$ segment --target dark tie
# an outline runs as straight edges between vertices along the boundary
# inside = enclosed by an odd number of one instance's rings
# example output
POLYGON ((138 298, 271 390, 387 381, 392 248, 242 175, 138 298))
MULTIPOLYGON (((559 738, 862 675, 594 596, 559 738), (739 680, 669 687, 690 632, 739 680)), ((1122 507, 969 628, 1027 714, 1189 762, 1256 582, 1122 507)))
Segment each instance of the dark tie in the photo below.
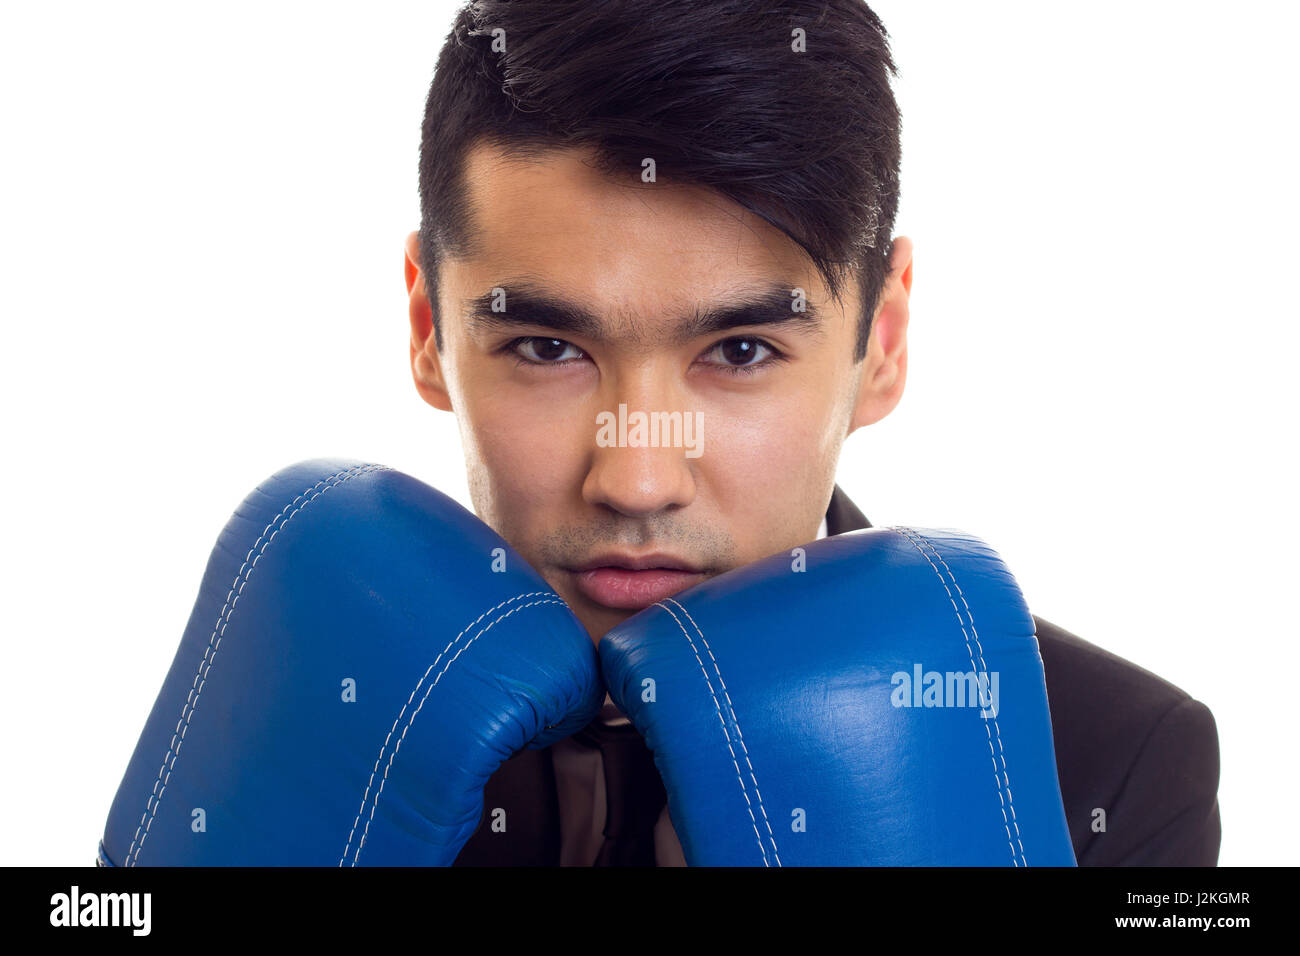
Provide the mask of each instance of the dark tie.
POLYGON ((601 752, 605 778, 606 814, 603 842, 593 866, 655 866, 654 827, 666 802, 666 793, 650 752, 640 735, 631 723, 611 726, 598 719, 574 735, 574 739, 601 752))

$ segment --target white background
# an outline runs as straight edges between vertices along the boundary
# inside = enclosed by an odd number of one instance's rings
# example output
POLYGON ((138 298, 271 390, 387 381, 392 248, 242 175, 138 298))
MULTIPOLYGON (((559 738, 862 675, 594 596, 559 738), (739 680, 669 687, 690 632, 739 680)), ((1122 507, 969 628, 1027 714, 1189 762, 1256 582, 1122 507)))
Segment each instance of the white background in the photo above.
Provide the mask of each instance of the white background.
MULTIPOLYGON (((959 527, 986 538, 1011 565, 1034 612, 1167 678, 1206 703, 1217 717, 1222 753, 1222 864, 1295 863, 1295 561, 1296 261, 1295 10, 1285 3, 951 3, 875 2, 895 40, 904 131, 902 232, 916 241, 908 391, 894 415, 849 440, 838 479, 874 523, 959 527)), ((3 633, 3 863, 90 864, 111 801, 190 612, 211 545, 234 507, 264 476, 297 459, 337 455, 380 461, 412 473, 469 504, 454 419, 421 403, 410 381, 401 240, 418 225, 417 154, 423 99, 453 7, 448 2, 357 4, 8 4, 0 21, 0 239, 4 472, 3 633)))

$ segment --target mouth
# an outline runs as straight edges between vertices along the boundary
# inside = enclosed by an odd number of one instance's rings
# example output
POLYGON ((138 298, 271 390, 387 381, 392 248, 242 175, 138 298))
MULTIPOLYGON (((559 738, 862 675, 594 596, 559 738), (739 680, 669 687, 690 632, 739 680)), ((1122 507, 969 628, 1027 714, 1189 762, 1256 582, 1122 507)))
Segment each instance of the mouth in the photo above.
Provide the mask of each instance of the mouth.
POLYGON ((593 603, 612 609, 638 610, 685 590, 704 580, 708 575, 693 564, 666 554, 654 554, 639 556, 604 554, 596 557, 571 570, 578 590, 593 603))

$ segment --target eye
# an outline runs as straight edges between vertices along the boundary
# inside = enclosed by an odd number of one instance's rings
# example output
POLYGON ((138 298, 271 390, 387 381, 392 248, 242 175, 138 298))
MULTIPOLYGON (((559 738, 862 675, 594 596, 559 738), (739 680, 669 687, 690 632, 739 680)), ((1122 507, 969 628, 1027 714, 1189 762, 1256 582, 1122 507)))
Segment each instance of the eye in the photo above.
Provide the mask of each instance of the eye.
POLYGON ((525 363, 537 365, 560 365, 585 356, 583 352, 575 346, 563 340, 534 336, 517 338, 508 343, 505 349, 525 363))
POLYGON ((752 337, 733 337, 717 343, 705 354, 717 360, 704 363, 717 365, 730 374, 748 374, 779 361, 783 361, 785 357, 772 346, 760 339, 752 337))

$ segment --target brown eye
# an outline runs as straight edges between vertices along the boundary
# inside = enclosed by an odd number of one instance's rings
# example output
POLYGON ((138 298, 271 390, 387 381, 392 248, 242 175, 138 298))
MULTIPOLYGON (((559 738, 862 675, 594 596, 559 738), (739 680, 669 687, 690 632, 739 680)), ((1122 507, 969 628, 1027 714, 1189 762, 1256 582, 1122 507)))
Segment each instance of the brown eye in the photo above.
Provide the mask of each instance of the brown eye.
POLYGON ((520 358, 535 364, 557 364, 564 360, 582 357, 582 350, 563 340, 540 337, 526 337, 516 340, 510 347, 520 358), (573 354, 567 354, 571 349, 573 354))
POLYGON ((724 340, 713 347, 708 353, 720 360, 715 363, 736 368, 763 364, 766 359, 776 353, 772 348, 757 338, 736 337, 724 340))

